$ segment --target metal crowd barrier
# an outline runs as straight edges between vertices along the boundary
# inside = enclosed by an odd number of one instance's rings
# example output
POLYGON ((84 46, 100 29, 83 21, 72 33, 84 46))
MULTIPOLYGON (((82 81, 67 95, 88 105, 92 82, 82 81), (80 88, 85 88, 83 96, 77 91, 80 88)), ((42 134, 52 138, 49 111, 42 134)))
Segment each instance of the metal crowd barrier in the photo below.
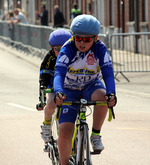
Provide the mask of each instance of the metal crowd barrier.
MULTIPOLYGON (((29 45, 39 49, 44 49, 49 50, 50 48, 48 41, 50 33, 54 31, 55 29, 51 27, 43 26, 34 25, 28 24, 13 24, 12 28, 8 25, 8 21, 0 21, 0 36, 7 37, 14 41, 20 42, 26 45, 29 45)), ((101 39, 106 45, 108 48, 108 36, 104 34, 99 34, 99 39, 101 39)), ((67 28, 66 30, 68 30, 67 28)))
POLYGON ((50 48, 48 40, 49 38, 50 33, 54 31, 55 29, 51 27, 42 26, 27 24, 13 24, 13 26, 11 27, 9 26, 7 21, 0 21, 0 36, 7 37, 14 41, 20 42, 26 45, 32 46, 39 49, 44 49, 49 50, 50 48))
POLYGON ((141 32, 139 33, 123 33, 113 34, 110 38, 110 53, 112 58, 113 66, 115 74, 115 78, 119 81, 116 77, 117 77, 118 73, 119 73, 128 81, 130 80, 122 73, 127 72, 150 72, 150 32, 141 32))
POLYGON ((0 42, 1 42, 8 47, 9 50, 9 47, 13 48, 13 49, 23 53, 27 55, 29 55, 33 57, 37 57, 41 59, 42 60, 45 56, 47 52, 47 50, 43 49, 39 49, 29 45, 26 45, 20 42, 14 41, 13 41, 9 38, 8 37, 4 37, 0 36, 0 42))

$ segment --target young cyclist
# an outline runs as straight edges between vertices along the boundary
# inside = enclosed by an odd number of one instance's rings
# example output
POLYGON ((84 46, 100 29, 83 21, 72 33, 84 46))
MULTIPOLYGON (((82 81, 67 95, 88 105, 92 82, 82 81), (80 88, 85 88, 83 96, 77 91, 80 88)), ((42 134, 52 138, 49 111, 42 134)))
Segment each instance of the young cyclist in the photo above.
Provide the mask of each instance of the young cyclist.
MULTIPOLYGON (((49 38, 49 42, 51 49, 47 54, 41 64, 40 69, 40 77, 39 81, 40 85, 40 91, 41 91, 41 87, 43 89, 49 88, 53 88, 54 71, 56 60, 60 50, 63 45, 68 39, 72 37, 70 32, 66 30, 60 29, 58 30, 56 30, 50 34, 49 38)), ((42 139, 46 142, 48 142, 50 138, 51 128, 51 117, 54 112, 56 105, 54 102, 54 93, 47 93, 46 96, 47 103, 45 107, 44 108, 44 121, 42 125, 41 126, 42 131, 41 133, 42 139)), ((38 104, 38 110, 42 110, 41 104, 38 104)), ((41 92, 40 93, 41 96, 41 92)))
MULTIPOLYGON (((94 16, 82 14, 74 18, 71 24, 71 31, 75 34, 62 48, 57 59, 55 67, 54 87, 55 97, 55 101, 57 105, 61 105, 64 99, 69 100, 79 100, 81 97, 89 101, 109 101, 108 104, 111 107, 115 106, 116 102, 116 97, 114 76, 113 72, 112 63, 108 52, 104 44, 98 39, 98 35, 100 31, 100 23, 94 16), (100 74, 102 74, 105 85, 100 81, 100 74)), ((60 155, 61 165, 68 165, 69 156, 71 151, 71 142, 74 129, 74 124, 76 119, 77 113, 77 106, 64 106, 62 105, 60 118, 59 121, 59 137, 58 142, 60 155)), ((107 106, 94 106, 93 118, 92 133, 90 137, 94 152, 95 151, 101 152, 104 148, 101 139, 100 131, 106 116, 107 110, 107 106)))

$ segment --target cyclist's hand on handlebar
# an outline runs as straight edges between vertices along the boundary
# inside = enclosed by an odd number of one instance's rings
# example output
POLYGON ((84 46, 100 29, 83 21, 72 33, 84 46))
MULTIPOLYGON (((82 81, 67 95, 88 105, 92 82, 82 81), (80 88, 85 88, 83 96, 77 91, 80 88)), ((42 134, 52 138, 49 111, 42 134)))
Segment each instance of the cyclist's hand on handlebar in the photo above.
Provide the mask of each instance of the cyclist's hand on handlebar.
POLYGON ((54 100, 54 102, 59 106, 61 106, 63 102, 63 100, 67 99, 66 98, 66 95, 64 93, 60 92, 59 92, 55 95, 54 100))
POLYGON ((106 95, 105 94, 105 98, 108 103, 108 107, 114 107, 116 105, 117 101, 117 96, 116 98, 115 94, 111 93, 106 95))
POLYGON ((47 87, 43 85, 40 85, 40 90, 45 90, 47 87))
POLYGON ((40 90, 45 90, 47 87, 47 83, 46 82, 42 80, 41 82, 40 80, 40 90))

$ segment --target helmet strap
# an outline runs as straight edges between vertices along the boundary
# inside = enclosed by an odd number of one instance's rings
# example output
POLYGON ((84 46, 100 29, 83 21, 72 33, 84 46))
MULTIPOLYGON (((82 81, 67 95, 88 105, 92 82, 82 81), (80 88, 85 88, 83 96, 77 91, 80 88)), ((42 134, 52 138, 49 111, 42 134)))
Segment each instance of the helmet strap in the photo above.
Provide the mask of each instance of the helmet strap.
POLYGON ((97 34, 94 38, 95 42, 98 40, 98 36, 97 34))

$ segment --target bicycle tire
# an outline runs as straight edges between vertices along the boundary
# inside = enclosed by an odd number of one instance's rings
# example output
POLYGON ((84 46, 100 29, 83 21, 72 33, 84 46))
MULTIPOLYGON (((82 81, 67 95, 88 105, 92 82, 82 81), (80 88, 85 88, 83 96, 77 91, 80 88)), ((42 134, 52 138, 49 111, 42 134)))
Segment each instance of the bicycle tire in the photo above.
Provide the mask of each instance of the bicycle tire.
POLYGON ((78 140, 77 145, 77 152, 76 161, 76 165, 84 165, 84 129, 83 124, 81 127, 81 124, 78 128, 77 137, 78 138, 77 142, 78 140))
POLYGON ((86 151, 85 150, 86 154, 84 157, 85 159, 85 165, 92 165, 91 155, 89 141, 89 135, 88 126, 86 125, 84 125, 84 143, 86 151))
POLYGON ((56 147, 54 143, 53 148, 54 149, 50 150, 49 155, 50 160, 51 158, 52 164, 53 165, 60 165, 60 162, 58 150, 57 145, 56 147))
POLYGON ((84 132, 82 132, 81 144, 80 153, 80 157, 78 165, 84 165, 84 132))
POLYGON ((56 113, 54 113, 52 117, 51 124, 52 135, 54 140, 58 141, 59 130, 58 129, 58 121, 55 120, 55 117, 56 113))
POLYGON ((89 138, 88 126, 87 125, 83 125, 82 128, 78 128, 81 129, 79 133, 79 136, 78 136, 80 140, 79 141, 78 146, 77 159, 76 164, 79 165, 92 165, 91 155, 90 151, 89 138))
POLYGON ((48 144, 53 146, 49 148, 51 148, 49 152, 49 158, 51 159, 52 163, 52 165, 60 165, 60 161, 58 147, 58 133, 59 135, 58 128, 58 121, 55 120, 56 112, 55 112, 52 117, 51 124, 51 129, 52 131, 51 142, 48 144))

